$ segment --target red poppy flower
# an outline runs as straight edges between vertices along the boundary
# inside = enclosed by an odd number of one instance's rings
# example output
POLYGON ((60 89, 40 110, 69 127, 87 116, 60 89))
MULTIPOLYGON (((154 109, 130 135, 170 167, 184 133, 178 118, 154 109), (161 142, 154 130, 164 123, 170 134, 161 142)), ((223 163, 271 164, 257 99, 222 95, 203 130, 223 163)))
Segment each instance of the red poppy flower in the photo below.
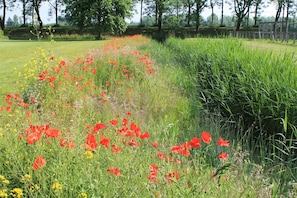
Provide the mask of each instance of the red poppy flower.
POLYGON ((60 141, 60 146, 63 147, 69 148, 73 148, 75 145, 72 139, 61 138, 60 141))
POLYGON ((5 100, 9 100, 13 97, 12 96, 11 94, 7 94, 5 100))
POLYGON ((167 174, 166 177, 168 184, 172 184, 172 183, 174 179, 177 180, 178 180, 179 177, 178 172, 171 172, 167 174))
POLYGON ((151 164, 150 167, 150 173, 148 177, 148 179, 149 181, 154 183, 157 184, 158 182, 158 181, 157 177, 158 173, 157 171, 159 167, 157 165, 153 164, 151 164))
POLYGON ((28 144, 32 144, 42 139, 40 138, 42 137, 40 133, 34 132, 30 133, 27 137, 27 142, 28 144))
POLYGON ((200 140, 201 142, 200 138, 194 137, 193 137, 190 142, 188 142, 189 145, 194 148, 198 148, 202 145, 200 145, 200 140))
POLYGON ((134 138, 131 138, 129 144, 131 146, 140 146, 140 143, 135 141, 134 138))
POLYGON ((109 146, 109 141, 110 143, 109 139, 105 138, 102 138, 100 142, 100 144, 104 146, 106 148, 110 147, 109 146))
POLYGON ((228 158, 228 156, 226 152, 223 152, 219 154, 218 157, 223 160, 227 160, 228 158))
POLYGON ((207 133, 209 132, 203 131, 201 137, 204 143, 205 141, 206 144, 210 144, 212 138, 211 134, 207 133))
POLYGON ((115 126, 119 125, 118 124, 118 121, 114 119, 110 120, 110 123, 115 126))
POLYGON ((117 176, 121 176, 120 170, 119 169, 115 167, 110 167, 112 168, 107 169, 107 173, 108 172, 117 176))
POLYGON ((147 132, 146 132, 140 135, 141 140, 142 139, 150 138, 150 134, 147 132))
POLYGON ((49 138, 56 138, 60 137, 61 133, 59 130, 52 128, 50 128, 45 131, 45 135, 49 138))
POLYGON ((157 146, 158 148, 158 143, 157 142, 153 142, 152 145, 152 146, 156 148, 157 146))
POLYGON ((150 171, 154 171, 158 170, 159 167, 155 164, 150 164, 150 171))
POLYGON ((189 155, 190 157, 190 151, 191 145, 188 144, 190 143, 184 143, 181 145, 174 146, 171 148, 171 152, 177 154, 181 154, 188 157, 189 155))
POLYGON ((91 150, 95 150, 98 146, 97 141, 94 135, 92 134, 88 134, 87 138, 86 139, 85 147, 91 149, 91 150))
POLYGON ((165 155, 161 153, 157 153, 157 157, 158 155, 159 159, 164 160, 165 159, 165 155))
POLYGON ((69 139, 68 142, 67 148, 73 148, 75 145, 73 140, 71 139, 69 139))
POLYGON ((46 165, 46 161, 42 156, 38 156, 34 162, 33 165, 33 169, 36 170, 40 169, 41 168, 46 165))
POLYGON ((6 109, 7 112, 11 112, 11 106, 7 106, 6 109))
POLYGON ((176 164, 181 164, 181 160, 177 159, 175 161, 176 164))
POLYGON ((97 134, 99 130, 104 129, 108 128, 107 127, 106 125, 101 123, 97 123, 97 125, 96 123, 93 129, 93 133, 96 134, 97 134))
POLYGON ((122 148, 118 147, 114 144, 112 144, 112 152, 116 154, 120 153, 122 150, 122 148))
POLYGON ((127 127, 128 121, 126 118, 123 118, 122 123, 124 127, 127 127))
POLYGON ((219 141, 216 142, 216 144, 220 146, 224 146, 229 147, 229 144, 230 140, 224 140, 222 139, 224 138, 220 137, 219 141))

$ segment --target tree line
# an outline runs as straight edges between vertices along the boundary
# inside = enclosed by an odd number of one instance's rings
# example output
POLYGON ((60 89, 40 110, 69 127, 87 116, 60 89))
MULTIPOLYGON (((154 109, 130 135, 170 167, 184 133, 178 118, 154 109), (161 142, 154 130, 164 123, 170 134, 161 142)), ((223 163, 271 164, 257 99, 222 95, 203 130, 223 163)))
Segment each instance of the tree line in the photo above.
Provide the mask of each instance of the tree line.
POLYGON ((282 17, 287 25, 289 17, 294 15, 296 11, 296 0, 75 0, 77 1, 69 0, 0 0, 0 7, 2 11, 0 14, 0 27, 4 31, 7 10, 14 10, 16 7, 21 8, 23 25, 25 25, 28 17, 31 17, 33 22, 35 15, 40 30, 42 30, 43 24, 41 17, 40 9, 43 2, 48 2, 50 6, 49 15, 55 16, 55 22, 58 26, 59 13, 63 13, 66 19, 71 25, 79 27, 81 29, 90 26, 94 27, 100 36, 101 32, 106 32, 116 34, 120 34, 126 30, 127 26, 125 19, 132 17, 137 5, 140 7, 140 25, 143 26, 143 17, 154 17, 154 24, 158 27, 158 31, 162 31, 162 26, 166 20, 179 27, 181 20, 187 26, 194 25, 198 34, 201 23, 201 13, 206 8, 211 8, 211 23, 213 23, 214 19, 217 14, 213 12, 215 7, 219 8, 220 12, 220 26, 224 26, 224 12, 227 4, 231 8, 235 18, 236 26, 236 31, 240 29, 245 18, 253 18, 254 22, 254 26, 257 26, 258 20, 269 4, 275 5, 276 11, 274 14, 274 19, 275 25, 282 17))

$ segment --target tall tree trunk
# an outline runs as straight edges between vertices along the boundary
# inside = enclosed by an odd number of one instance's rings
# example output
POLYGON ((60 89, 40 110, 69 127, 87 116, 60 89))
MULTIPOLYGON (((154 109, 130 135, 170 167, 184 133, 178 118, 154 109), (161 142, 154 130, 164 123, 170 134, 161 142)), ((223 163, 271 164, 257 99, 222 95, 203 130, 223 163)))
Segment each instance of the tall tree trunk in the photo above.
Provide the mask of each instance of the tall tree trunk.
POLYGON ((26 0, 23 0, 23 7, 22 11, 23 19, 23 25, 27 24, 26 23, 26 0))
POLYGON ((158 13, 159 7, 158 9, 158 5, 156 2, 155 11, 155 24, 159 23, 158 22, 158 13))
POLYGON ((200 11, 199 6, 200 5, 196 4, 196 26, 195 31, 197 35, 199 31, 200 21, 200 11))
POLYGON ((277 27, 277 23, 280 17, 281 12, 283 4, 281 0, 280 2, 279 0, 277 10, 275 17, 275 20, 273 26, 273 35, 275 39, 276 37, 277 27))
POLYGON ((56 0, 55 3, 55 18, 56 16, 55 20, 55 24, 58 25, 58 0, 56 0))
POLYGON ((0 26, 3 31, 4 31, 5 27, 6 12, 7 5, 6 4, 6 0, 2 0, 3 8, 3 13, 2 18, 0 15, 0 26))
POLYGON ((211 24, 213 27, 214 15, 214 4, 211 0, 210 4, 211 8, 211 24))
POLYGON ((288 24, 289 15, 290 1, 288 0, 286 0, 286 4, 287 8, 286 6, 287 10, 286 8, 286 14, 285 25, 286 29, 285 34, 286 32, 286 38, 285 36, 287 43, 288 41, 288 35, 289 31, 288 33, 289 22, 288 24))
POLYGON ((143 23, 142 19, 143 11, 143 0, 141 0, 140 9, 140 24, 142 27, 143 23))
POLYGON ((158 17, 158 32, 161 32, 162 24, 162 17, 163 13, 159 10, 158 17))
POLYGON ((259 1, 257 1, 255 7, 254 20, 254 27, 258 26, 257 25, 258 15, 259 4, 259 1))
POLYGON ((189 3, 188 7, 187 20, 187 25, 190 26, 191 12, 191 6, 189 3))
POLYGON ((236 31, 239 31, 240 29, 243 18, 240 16, 241 17, 237 17, 236 27, 236 31))
POLYGON ((40 15, 39 8, 37 7, 35 7, 35 11, 37 15, 37 19, 39 24, 39 28, 41 31, 43 27, 43 23, 40 15))
POLYGON ((224 26, 224 20, 223 22, 224 12, 224 0, 222 0, 221 3, 221 21, 220 26, 224 26))

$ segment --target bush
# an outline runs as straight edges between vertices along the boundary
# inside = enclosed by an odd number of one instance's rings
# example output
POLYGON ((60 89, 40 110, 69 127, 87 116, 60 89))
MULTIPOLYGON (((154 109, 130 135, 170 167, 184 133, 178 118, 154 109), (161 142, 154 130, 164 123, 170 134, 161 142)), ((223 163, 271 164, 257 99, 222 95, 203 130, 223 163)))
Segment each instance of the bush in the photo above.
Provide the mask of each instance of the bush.
POLYGON ((9 39, 5 36, 4 35, 4 34, 2 30, 0 28, 0 39, 9 39))

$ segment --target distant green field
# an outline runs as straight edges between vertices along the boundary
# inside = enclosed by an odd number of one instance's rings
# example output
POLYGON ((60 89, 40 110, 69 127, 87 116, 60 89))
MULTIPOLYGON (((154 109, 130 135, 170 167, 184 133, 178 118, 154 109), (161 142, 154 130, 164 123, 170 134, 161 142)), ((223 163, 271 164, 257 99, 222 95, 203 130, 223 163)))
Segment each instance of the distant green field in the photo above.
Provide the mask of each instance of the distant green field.
POLYGON ((271 52, 277 54, 282 55, 286 53, 296 53, 297 51, 297 45, 289 44, 285 43, 287 42, 280 43, 276 43, 271 41, 265 40, 243 40, 244 45, 253 49, 257 49, 267 51, 267 52, 271 52))
POLYGON ((1 97, 8 93, 13 93, 15 89, 16 75, 13 68, 22 69, 23 65, 29 62, 31 58, 38 58, 38 48, 42 48, 45 52, 55 56, 55 57, 72 58, 83 57, 86 53, 95 48, 99 48, 105 41, 83 41, 61 42, 47 42, 25 41, 20 41, 0 40, 0 96, 1 97))

